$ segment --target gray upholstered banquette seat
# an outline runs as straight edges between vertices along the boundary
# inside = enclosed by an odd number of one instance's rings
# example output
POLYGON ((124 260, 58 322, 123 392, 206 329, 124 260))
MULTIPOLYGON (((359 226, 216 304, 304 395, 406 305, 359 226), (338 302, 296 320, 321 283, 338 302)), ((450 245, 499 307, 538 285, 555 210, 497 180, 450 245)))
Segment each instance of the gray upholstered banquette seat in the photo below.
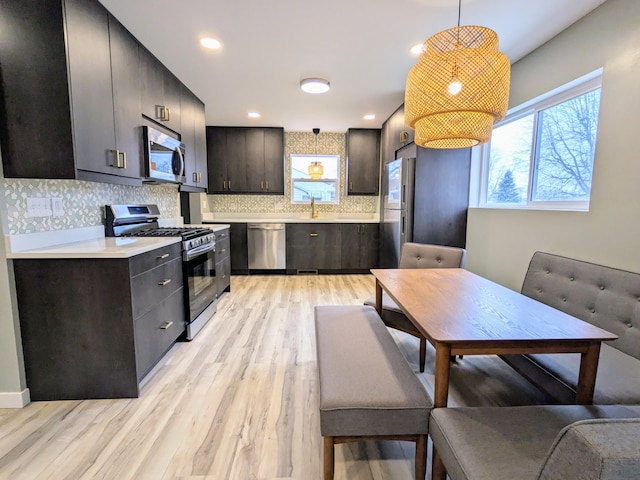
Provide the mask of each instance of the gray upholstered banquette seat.
MULTIPOLYGON (((408 242, 403 244, 398 268, 405 269, 455 268, 464 268, 467 251, 461 248, 408 242)), ((386 326, 403 331, 419 338, 420 342, 420 357, 419 366, 420 372, 424 372, 426 355, 426 340, 409 319, 404 314, 400 308, 384 291, 383 293, 381 318, 386 326)), ((364 301, 365 305, 375 306, 375 296, 364 301)))
MULTIPOLYGON (((640 478, 640 406, 617 406, 550 405, 545 406, 441 408, 432 410, 429 431, 435 450, 436 464, 442 462, 451 480, 628 480, 640 478)), ((433 480, 443 479, 440 469, 433 480)))
MULTIPOLYGON (((640 404, 640 274, 537 251, 532 258, 523 283, 521 293, 617 335, 619 339, 602 344, 595 388, 594 404, 640 404)), ((535 354, 531 355, 510 355, 501 357, 532 381, 563 403, 574 403, 580 360, 580 354, 535 354)))

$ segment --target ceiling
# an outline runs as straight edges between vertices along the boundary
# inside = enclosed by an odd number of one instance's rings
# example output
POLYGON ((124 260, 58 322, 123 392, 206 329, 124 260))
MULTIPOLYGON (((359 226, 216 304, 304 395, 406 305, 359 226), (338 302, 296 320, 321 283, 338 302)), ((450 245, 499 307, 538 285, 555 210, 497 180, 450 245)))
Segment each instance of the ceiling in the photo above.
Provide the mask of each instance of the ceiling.
MULTIPOLYGON (((408 49, 437 32, 457 24, 458 2, 453 0, 100 0, 132 33, 206 104, 206 124, 236 126, 280 126, 290 131, 303 131, 318 127, 323 131, 345 131, 349 128, 378 128, 403 101, 406 75, 417 59, 408 49), (308 77, 323 77, 331 82, 331 91, 321 95, 306 94, 299 89, 299 81, 308 77), (218 51, 207 50, 199 45, 199 38, 212 35, 224 44, 218 51), (247 118, 248 111, 259 111, 261 119, 247 118), (363 116, 369 113, 377 115, 374 121, 364 121, 363 116)), ((513 63, 554 36, 606 0, 462 0, 461 24, 476 24, 494 29, 500 37, 500 48, 513 63)))

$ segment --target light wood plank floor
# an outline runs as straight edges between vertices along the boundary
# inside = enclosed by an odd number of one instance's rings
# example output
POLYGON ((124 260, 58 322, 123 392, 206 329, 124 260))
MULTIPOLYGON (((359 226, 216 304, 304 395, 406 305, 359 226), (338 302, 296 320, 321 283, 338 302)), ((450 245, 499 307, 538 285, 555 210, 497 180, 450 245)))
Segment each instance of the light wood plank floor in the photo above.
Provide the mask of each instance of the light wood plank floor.
MULTIPOLYGON (((216 314, 193 342, 177 343, 146 379, 139 399, 35 402, 20 410, 0 410, 0 479, 23 480, 135 479, 164 480, 310 480, 322 478, 322 456, 318 414, 313 305, 359 304, 374 293, 374 278, 369 275, 323 275, 319 276, 233 276, 231 293, 222 298, 216 314)), ((495 357, 467 357, 453 366, 450 404, 516 404, 537 403, 547 400, 525 381, 501 365, 497 374, 495 357)), ((370 442, 336 446, 336 480, 389 480, 413 478, 413 444, 404 442, 370 442)), ((394 330, 394 337, 417 373, 417 339, 394 330)), ((429 351, 426 372, 418 376, 433 393, 433 351, 429 351)))

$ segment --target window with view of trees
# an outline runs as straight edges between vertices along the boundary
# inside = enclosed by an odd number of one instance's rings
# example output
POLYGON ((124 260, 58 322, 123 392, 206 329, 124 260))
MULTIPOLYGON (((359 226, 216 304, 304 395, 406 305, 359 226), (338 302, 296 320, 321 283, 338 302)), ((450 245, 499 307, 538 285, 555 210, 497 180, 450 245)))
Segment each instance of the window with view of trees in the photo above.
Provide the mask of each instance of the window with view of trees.
POLYGON ((600 101, 600 77, 548 99, 535 103, 530 107, 510 115, 494 129, 491 142, 485 146, 483 154, 484 162, 484 204, 522 207, 533 206, 561 206, 579 209, 587 208, 590 197, 600 101))
POLYGON ((308 203, 313 196, 316 203, 338 203, 338 193, 340 162, 340 157, 337 155, 311 155, 293 154, 290 156, 291 164, 291 203, 308 203), (322 166, 322 172, 317 176, 320 178, 312 178, 309 172, 309 168, 312 163, 316 163, 322 166))

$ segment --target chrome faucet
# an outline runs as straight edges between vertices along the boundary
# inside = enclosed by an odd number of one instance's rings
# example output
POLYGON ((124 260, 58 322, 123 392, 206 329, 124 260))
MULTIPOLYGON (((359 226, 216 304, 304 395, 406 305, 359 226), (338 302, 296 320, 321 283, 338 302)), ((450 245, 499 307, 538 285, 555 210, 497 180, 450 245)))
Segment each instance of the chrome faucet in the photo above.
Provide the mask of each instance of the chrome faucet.
POLYGON ((312 195, 310 205, 311 203, 311 218, 316 218, 318 217, 318 213, 315 204, 315 197, 313 196, 312 195))

